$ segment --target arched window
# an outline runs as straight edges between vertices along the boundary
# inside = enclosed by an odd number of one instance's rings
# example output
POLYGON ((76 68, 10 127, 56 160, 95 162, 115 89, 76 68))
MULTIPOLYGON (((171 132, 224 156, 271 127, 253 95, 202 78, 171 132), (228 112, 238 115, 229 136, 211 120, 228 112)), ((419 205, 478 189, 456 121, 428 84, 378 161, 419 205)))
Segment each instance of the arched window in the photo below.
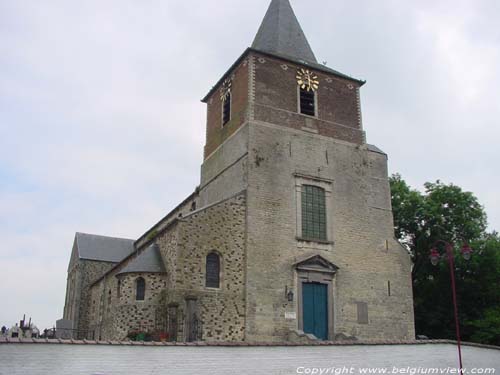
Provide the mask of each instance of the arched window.
POLYGON ((220 288, 220 258, 218 254, 214 252, 212 252, 207 255, 206 260, 206 287, 216 288, 220 288))
POLYGON ((145 296, 145 282, 144 278, 140 277, 136 279, 136 300, 144 300, 145 296))

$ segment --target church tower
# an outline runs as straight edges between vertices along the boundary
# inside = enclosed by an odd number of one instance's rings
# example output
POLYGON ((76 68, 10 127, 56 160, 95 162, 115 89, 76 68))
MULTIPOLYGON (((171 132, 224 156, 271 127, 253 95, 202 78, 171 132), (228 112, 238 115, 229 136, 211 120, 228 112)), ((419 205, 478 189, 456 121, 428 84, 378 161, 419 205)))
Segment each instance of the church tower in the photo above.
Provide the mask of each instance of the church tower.
POLYGON ((353 336, 359 338, 414 339, 414 327, 409 255, 395 239, 387 167, 387 156, 377 147, 367 144, 362 122, 359 90, 365 82, 341 73, 318 63, 288 0, 272 0, 251 47, 242 54, 202 100, 207 106, 206 139, 197 206, 206 207, 244 192, 246 196, 244 263, 244 340, 272 341, 307 338, 309 333, 320 339, 334 339, 353 336))
POLYGON ((77 233, 69 268, 65 315, 59 326, 76 328, 79 338, 114 340, 147 335, 172 341, 253 341, 267 342, 357 339, 414 339, 414 325, 409 253, 395 240, 387 168, 387 156, 377 147, 367 144, 361 118, 359 89, 365 83, 318 63, 288 0, 272 0, 251 47, 246 49, 203 99, 207 106, 206 140, 200 184, 193 193, 135 241, 77 233))

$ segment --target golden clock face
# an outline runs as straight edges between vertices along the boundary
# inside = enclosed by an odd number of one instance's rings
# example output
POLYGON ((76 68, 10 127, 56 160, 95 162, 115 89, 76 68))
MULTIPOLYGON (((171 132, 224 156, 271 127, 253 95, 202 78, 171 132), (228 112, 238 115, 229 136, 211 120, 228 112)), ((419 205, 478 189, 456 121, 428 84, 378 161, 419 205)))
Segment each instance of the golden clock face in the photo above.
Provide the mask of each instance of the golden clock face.
POLYGON ((220 90, 220 97, 221 101, 226 101, 229 96, 231 92, 232 82, 229 78, 225 80, 224 81, 220 90))
POLYGON ((319 88, 319 84, 318 77, 312 72, 306 69, 301 68, 297 71, 297 75, 296 76, 297 82, 301 89, 304 89, 308 91, 315 91, 319 88))

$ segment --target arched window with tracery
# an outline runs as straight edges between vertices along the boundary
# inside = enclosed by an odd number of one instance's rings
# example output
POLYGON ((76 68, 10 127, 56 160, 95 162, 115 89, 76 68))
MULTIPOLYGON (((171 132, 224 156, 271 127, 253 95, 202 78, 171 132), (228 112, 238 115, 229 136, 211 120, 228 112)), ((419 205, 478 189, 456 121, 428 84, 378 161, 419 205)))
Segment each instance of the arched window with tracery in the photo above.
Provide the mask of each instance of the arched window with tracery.
POLYGON ((212 288, 220 288, 220 257, 216 252, 212 252, 207 255, 206 260, 206 281, 205 286, 212 288))
POLYGON ((136 279, 136 300, 144 300, 145 298, 145 282, 144 278, 140 277, 136 279))

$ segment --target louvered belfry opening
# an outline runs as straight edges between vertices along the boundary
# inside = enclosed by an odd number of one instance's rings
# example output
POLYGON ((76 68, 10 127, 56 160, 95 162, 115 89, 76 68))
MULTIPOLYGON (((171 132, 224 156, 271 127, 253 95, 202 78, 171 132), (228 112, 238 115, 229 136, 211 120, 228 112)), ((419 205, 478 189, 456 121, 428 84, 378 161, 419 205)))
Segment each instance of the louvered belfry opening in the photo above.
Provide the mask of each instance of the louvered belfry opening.
POLYGON ((300 88, 300 113, 303 114, 311 116, 315 116, 315 94, 313 90, 309 90, 300 88))
POLYGON ((222 120, 223 125, 230 121, 231 105, 231 94, 229 93, 223 103, 223 122, 222 120))

